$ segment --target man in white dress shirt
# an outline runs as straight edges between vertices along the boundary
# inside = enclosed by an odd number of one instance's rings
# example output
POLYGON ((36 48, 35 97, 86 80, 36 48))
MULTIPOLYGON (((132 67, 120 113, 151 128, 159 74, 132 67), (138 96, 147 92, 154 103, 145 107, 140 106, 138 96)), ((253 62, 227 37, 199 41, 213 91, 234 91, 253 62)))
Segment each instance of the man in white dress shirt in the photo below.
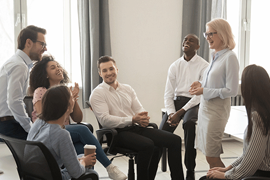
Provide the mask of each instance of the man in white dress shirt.
POLYGON ((40 61, 43 53, 47 50, 45 38, 46 30, 32 25, 28 26, 21 31, 18 37, 18 48, 15 54, 8 60, 3 65, 0 70, 0 82, 1 86, 0 91, 0 133, 8 136, 20 139, 26 139, 31 126, 31 121, 26 112, 25 107, 23 100, 26 94, 27 89, 28 85, 29 76, 29 72, 33 65, 33 61, 40 61))
POLYGON ((137 180, 154 180, 155 177, 162 148, 164 147, 168 148, 169 163, 171 172, 171 179, 176 180, 184 180, 181 158, 181 138, 173 133, 151 128, 145 128, 148 126, 150 117, 148 116, 148 112, 145 111, 137 97, 133 88, 126 84, 122 84, 117 81, 118 70, 115 62, 113 58, 108 56, 103 56, 98 61, 99 74, 103 79, 103 83, 99 84, 93 91, 90 97, 90 103, 94 113, 101 125, 105 128, 115 128, 118 132, 118 146, 136 151, 138 152, 137 161, 137 180))
POLYGON ((194 149, 194 145, 196 124, 200 99, 200 96, 194 96, 190 95, 189 91, 191 84, 195 81, 202 80, 202 75, 208 64, 204 59, 197 55, 197 50, 200 48, 198 36, 192 34, 188 34, 184 39, 182 44, 182 48, 184 55, 173 63, 171 65, 168 71, 167 81, 166 84, 164 97, 164 101, 166 112, 161 122, 160 129, 171 132, 173 133, 179 123, 181 119, 183 119, 183 123, 185 146, 185 160, 184 160, 187 171, 186 180, 195 180, 194 171, 196 165, 195 161, 196 155, 196 149, 194 149))

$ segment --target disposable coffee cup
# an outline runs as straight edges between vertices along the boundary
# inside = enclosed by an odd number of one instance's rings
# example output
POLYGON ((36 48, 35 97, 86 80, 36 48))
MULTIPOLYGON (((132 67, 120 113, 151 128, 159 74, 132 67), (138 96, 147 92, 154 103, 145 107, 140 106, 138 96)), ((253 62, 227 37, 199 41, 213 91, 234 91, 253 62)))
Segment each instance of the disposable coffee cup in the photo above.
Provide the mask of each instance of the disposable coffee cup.
POLYGON ((87 156, 87 155, 95 153, 96 149, 96 146, 94 145, 85 145, 84 148, 84 155, 87 156))

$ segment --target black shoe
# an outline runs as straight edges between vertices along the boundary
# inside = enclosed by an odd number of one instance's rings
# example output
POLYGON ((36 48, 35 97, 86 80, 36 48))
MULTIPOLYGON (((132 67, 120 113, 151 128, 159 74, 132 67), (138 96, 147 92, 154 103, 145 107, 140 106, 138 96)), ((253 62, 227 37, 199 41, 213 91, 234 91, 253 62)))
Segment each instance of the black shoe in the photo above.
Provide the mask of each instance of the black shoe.
POLYGON ((186 180, 195 180, 195 176, 194 171, 187 171, 186 178, 186 180))

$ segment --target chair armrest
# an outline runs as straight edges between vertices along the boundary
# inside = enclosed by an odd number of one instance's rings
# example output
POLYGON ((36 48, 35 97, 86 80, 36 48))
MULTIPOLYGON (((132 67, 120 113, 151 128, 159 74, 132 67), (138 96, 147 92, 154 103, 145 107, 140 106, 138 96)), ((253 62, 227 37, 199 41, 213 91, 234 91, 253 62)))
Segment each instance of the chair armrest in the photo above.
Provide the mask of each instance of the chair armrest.
POLYGON ((83 122, 81 122, 76 124, 79 124, 84 125, 88 127, 91 132, 93 133, 93 129, 94 130, 92 125, 89 123, 83 122))
POLYGON ((264 177, 252 176, 254 177, 246 177, 241 180, 270 180, 270 178, 264 177))
POLYGON ((115 129, 101 128, 103 129, 96 130, 97 138, 97 139, 102 146, 102 140, 104 135, 109 134, 111 134, 112 138, 107 152, 112 153, 110 154, 114 154, 112 150, 114 149, 115 145, 116 141, 117 143, 117 139, 118 131, 117 133, 116 129, 115 129))
POLYGON ((77 178, 73 178, 70 180, 85 180, 91 178, 91 180, 99 180, 99 178, 98 174, 94 171, 92 172, 87 172, 80 176, 80 177, 76 179, 77 178))
POLYGON ((158 129, 158 126, 154 123, 149 123, 147 127, 153 127, 154 129, 158 129))

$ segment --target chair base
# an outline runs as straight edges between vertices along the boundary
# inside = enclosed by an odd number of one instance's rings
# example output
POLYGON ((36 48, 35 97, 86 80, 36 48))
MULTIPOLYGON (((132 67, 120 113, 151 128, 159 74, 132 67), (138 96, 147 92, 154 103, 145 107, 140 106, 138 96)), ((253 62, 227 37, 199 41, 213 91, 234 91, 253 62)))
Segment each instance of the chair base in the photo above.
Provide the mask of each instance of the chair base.
POLYGON ((130 157, 129 162, 128 177, 128 180, 135 180, 134 165, 134 155, 130 154, 132 155, 129 155, 129 159, 130 157))

